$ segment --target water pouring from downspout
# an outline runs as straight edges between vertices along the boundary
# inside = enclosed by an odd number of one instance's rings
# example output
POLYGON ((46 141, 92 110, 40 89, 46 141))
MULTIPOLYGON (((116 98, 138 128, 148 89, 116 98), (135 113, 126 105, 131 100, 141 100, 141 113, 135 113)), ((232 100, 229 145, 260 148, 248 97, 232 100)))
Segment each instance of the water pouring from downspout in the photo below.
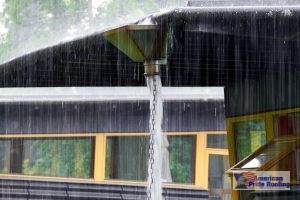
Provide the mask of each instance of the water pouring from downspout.
POLYGON ((161 96, 161 81, 159 73, 159 63, 157 60, 152 62, 148 62, 144 63, 145 73, 146 82, 150 92, 150 112, 149 129, 150 133, 149 146, 148 171, 147 190, 147 200, 162 199, 161 177, 162 161, 162 132, 161 128, 162 122, 163 108, 161 96))
MULTIPOLYGON (((160 76, 160 69, 161 65, 166 64, 166 31, 155 25, 130 25, 111 30, 104 33, 103 36, 110 42, 134 61, 139 62, 144 62, 144 72, 146 80, 150 93, 150 110, 149 129, 150 133, 149 146, 148 172, 147 189, 147 200, 162 200, 162 188, 161 184, 162 180, 162 149, 166 142, 167 144, 167 139, 163 140, 161 127, 163 114, 163 105, 161 95, 161 90, 162 86, 160 76)), ((166 179, 170 181, 171 177, 166 179)))

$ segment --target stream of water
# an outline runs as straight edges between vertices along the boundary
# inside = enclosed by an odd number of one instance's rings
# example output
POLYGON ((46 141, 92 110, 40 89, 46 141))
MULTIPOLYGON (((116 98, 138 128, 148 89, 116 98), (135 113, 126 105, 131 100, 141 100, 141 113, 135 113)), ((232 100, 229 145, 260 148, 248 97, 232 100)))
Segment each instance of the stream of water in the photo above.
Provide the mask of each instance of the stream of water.
POLYGON ((153 75, 149 76, 146 76, 147 85, 150 91, 150 118, 149 122, 150 138, 149 156, 148 165, 148 170, 147 193, 147 200, 162 200, 161 174, 162 164, 162 132, 161 128, 162 122, 163 108, 161 94, 161 88, 162 88, 160 76, 158 75, 153 75))

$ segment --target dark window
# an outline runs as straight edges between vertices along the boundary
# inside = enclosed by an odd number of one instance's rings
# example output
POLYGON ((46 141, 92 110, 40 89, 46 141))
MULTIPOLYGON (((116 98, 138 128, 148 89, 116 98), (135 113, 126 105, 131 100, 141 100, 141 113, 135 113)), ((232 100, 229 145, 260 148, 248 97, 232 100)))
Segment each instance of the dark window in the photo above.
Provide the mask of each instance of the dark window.
POLYGON ((300 113, 298 112, 294 112, 296 113, 291 113, 280 115, 275 115, 274 118, 274 126, 275 136, 297 135, 300 135, 300 113))
POLYGON ((225 134, 208 134, 207 137, 207 148, 213 148, 226 149, 228 148, 227 143, 227 135, 225 134))
POLYGON ((134 180, 138 180, 145 181, 147 178, 147 176, 148 138, 147 136, 122 136, 118 137, 108 137, 106 143, 106 166, 105 175, 106 179, 113 179, 134 180))
MULTIPOLYGON (((112 137, 108 137, 106 143, 106 171, 105 175, 106 179, 112 179, 135 180, 145 181, 147 177, 149 137, 145 136, 114 136, 112 137)), ((162 155, 162 178, 164 182, 187 183, 194 183, 194 177, 195 155, 196 136, 163 136, 162 155)))

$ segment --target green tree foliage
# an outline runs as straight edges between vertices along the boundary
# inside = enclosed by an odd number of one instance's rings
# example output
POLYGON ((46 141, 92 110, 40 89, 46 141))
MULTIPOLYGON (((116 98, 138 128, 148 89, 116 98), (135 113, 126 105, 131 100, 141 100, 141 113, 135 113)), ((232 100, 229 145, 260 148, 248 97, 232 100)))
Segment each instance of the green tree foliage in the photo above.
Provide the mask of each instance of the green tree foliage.
POLYGON ((97 15, 95 16, 98 22, 99 21, 104 26, 107 24, 115 25, 128 23, 126 22, 130 21, 133 21, 147 14, 158 10, 159 6, 155 1, 151 0, 147 1, 133 0, 109 0, 105 7, 100 7, 99 6, 97 15))
POLYGON ((37 48, 41 48, 77 35, 81 32, 83 32, 88 29, 91 12, 91 0, 23 0, 5 0, 4 8, 1 14, 3 23, 7 29, 7 33, 5 38, 2 38, 2 42, 0 42, 0 63, 15 56, 30 52, 37 48))
POLYGON ((92 151, 91 140, 87 139, 46 139, 42 140, 28 140, 24 142, 24 152, 28 152, 24 156, 23 164, 22 169, 22 174, 31 175, 55 176, 64 177, 68 177, 89 178, 91 177, 92 151))
POLYGON ((168 137, 169 143, 169 150, 170 168, 173 182, 182 183, 191 183, 193 182, 193 178, 194 172, 193 174, 195 145, 194 141, 196 139, 190 136, 176 136, 174 137, 170 136, 168 137))
POLYGON ((178 6, 185 4, 185 0, 170 0, 166 1, 162 0, 104 0, 103 3, 96 6, 92 4, 98 0, 3 0, 4 4, 0 7, 0 23, 5 25, 8 34, 3 35, 0 30, 0 64, 14 57, 51 45, 67 40, 94 32, 103 30, 105 28, 127 23, 131 21, 133 22, 142 17, 150 13, 157 12, 162 8, 178 6), (3 8, 1 13, 1 7, 3 8))

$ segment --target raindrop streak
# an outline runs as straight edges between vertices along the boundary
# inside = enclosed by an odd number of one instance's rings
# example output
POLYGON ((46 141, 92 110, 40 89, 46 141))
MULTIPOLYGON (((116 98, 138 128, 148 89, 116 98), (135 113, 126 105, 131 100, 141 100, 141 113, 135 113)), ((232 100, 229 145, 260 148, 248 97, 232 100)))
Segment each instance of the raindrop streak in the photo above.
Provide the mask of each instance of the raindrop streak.
POLYGON ((149 122, 150 138, 149 154, 148 167, 147 195, 147 200, 162 200, 161 174, 162 164, 162 129, 161 131, 162 122, 163 108, 161 94, 161 90, 162 86, 160 76, 158 75, 147 75, 146 77, 147 85, 150 91, 150 118, 149 122))

